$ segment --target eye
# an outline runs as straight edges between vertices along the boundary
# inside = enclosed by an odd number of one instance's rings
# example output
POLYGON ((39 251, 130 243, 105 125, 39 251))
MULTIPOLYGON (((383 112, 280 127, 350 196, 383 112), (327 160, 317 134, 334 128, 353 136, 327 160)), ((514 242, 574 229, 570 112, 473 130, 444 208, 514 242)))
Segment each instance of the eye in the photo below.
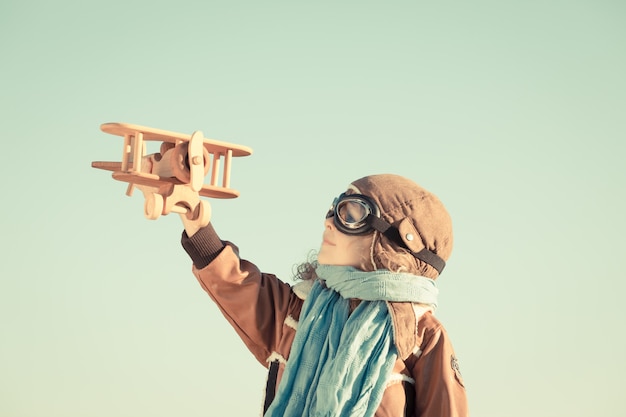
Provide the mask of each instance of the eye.
POLYGON ((356 202, 347 202, 341 205, 339 209, 339 214, 342 219, 348 224, 360 222, 367 216, 367 212, 364 206, 356 202))

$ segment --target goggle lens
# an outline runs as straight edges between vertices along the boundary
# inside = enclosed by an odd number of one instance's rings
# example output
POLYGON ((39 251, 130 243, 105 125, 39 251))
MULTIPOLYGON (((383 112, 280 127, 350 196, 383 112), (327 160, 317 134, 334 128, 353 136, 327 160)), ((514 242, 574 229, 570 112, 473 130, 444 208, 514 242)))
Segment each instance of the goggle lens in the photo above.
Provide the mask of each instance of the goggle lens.
POLYGON ((371 210, 360 201, 352 200, 344 200, 337 205, 336 212, 343 224, 348 227, 352 228, 356 228, 360 227, 371 210))
POLYGON ((367 219, 370 214, 377 216, 379 215, 378 211, 365 196, 357 195, 349 195, 343 194, 334 200, 332 205, 325 218, 334 217, 334 222, 338 229, 345 233, 354 234, 366 233, 370 228, 367 224, 367 219))

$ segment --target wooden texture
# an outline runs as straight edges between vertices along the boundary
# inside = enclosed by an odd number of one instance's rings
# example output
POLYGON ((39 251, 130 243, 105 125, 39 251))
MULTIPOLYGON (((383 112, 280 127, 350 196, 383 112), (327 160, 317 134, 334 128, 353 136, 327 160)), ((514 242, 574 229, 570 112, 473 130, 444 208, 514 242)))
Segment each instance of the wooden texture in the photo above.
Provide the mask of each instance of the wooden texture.
POLYGON ((144 210, 145 217, 152 220, 172 212, 180 214, 187 231, 193 233, 210 222, 211 207, 208 202, 200 200, 200 196, 214 198, 235 198, 239 196, 239 191, 230 188, 232 157, 248 156, 252 154, 252 150, 245 146, 204 138, 202 132, 196 131, 191 135, 125 123, 108 123, 101 125, 101 131, 123 138, 122 161, 93 161, 91 167, 113 172, 112 177, 116 180, 128 183, 127 195, 131 195, 134 186, 142 191, 145 199, 144 210), (161 141, 160 152, 146 155, 146 141, 161 141), (204 184, 204 178, 211 171, 210 184, 204 184), (219 169, 223 160, 223 170, 219 169))

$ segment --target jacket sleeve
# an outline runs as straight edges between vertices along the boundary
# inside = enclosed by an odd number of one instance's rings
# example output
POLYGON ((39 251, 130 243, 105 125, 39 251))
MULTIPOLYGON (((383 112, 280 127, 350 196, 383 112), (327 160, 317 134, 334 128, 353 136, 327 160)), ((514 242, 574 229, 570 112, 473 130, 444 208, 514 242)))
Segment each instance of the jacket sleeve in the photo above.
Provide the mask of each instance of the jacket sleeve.
POLYGON ((271 274, 262 273, 253 263, 240 259, 237 247, 230 243, 221 241, 210 224, 190 238, 183 232, 182 245, 193 260, 192 270, 202 287, 214 301, 249 349, 263 366, 268 366, 268 360, 271 355, 277 353, 286 358, 295 332, 291 329, 286 331, 286 324, 297 322, 302 302, 293 292, 290 286, 271 274))
POLYGON ((458 362, 448 335, 446 331, 437 319, 427 312, 419 321, 418 328, 423 338, 420 346, 421 352, 413 365, 412 374, 415 379, 415 386, 416 394, 415 398, 416 416, 421 417, 467 417, 469 413, 466 393, 458 362))

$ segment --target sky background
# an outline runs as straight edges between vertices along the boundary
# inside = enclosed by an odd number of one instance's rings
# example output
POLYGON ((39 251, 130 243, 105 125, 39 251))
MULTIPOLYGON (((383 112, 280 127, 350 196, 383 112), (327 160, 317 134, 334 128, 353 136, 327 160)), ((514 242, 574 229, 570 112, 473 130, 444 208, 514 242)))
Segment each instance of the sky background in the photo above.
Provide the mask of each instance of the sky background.
POLYGON ((3 1, 0 5, 0 120, 6 157, 0 165, 4 189, 0 211, 0 417, 84 417, 259 416, 267 371, 252 357, 192 275, 190 261, 180 245, 181 221, 175 214, 152 221, 144 218, 142 193, 125 196, 126 185, 90 165, 94 160, 119 160, 122 140, 99 131, 103 122, 125 122, 185 133, 201 130, 206 137, 249 146, 255 153, 233 161, 231 185, 242 194, 235 200, 212 200, 213 224, 221 237, 237 243, 244 257, 291 283, 292 268, 320 246, 324 215, 333 197, 360 176, 386 172, 407 176, 438 195, 452 214, 456 245, 440 284, 438 316, 450 333, 466 384, 473 417, 622 416, 626 368, 624 240, 626 203, 626 4, 609 0, 532 1, 177 1, 3 1))

